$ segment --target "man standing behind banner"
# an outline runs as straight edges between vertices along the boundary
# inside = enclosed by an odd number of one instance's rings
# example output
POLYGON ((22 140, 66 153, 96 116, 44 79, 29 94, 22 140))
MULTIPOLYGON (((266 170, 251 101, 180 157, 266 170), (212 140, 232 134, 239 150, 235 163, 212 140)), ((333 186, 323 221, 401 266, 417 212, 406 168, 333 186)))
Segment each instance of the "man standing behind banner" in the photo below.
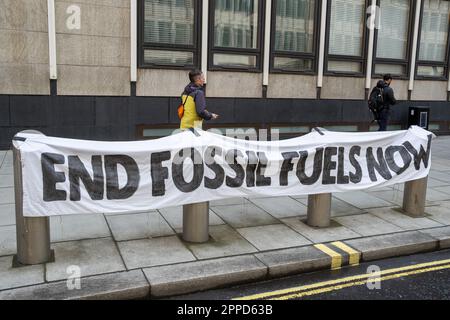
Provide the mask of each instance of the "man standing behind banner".
POLYGON ((396 104, 396 100, 394 94, 394 92, 390 85, 392 81, 392 76, 389 74, 385 74, 383 77, 383 82, 382 86, 383 90, 383 101, 381 110, 379 112, 379 118, 378 122, 379 126, 379 131, 387 131, 387 126, 391 111, 390 110, 390 106, 396 104))
POLYGON ((203 120, 217 119, 219 115, 209 112, 206 108, 205 94, 203 88, 205 81, 204 74, 199 70, 192 70, 189 74, 190 83, 185 88, 181 97, 184 110, 180 124, 180 129, 198 128, 202 128, 203 120))

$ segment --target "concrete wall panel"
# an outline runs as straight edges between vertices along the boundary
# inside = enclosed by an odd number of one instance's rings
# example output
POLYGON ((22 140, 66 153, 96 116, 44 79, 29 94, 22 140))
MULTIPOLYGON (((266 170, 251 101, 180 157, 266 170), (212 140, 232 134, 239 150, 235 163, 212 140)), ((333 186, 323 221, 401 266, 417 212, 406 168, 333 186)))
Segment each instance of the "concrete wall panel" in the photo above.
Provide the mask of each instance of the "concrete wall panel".
POLYGON ((56 21, 56 33, 64 33, 90 35, 98 36, 121 37, 130 37, 130 29, 129 20, 130 12, 129 8, 113 7, 102 5, 98 5, 90 3, 83 3, 76 1, 71 1, 69 2, 57 0, 55 1, 56 21), (69 29, 67 26, 67 21, 71 15, 67 10, 71 5, 77 5, 80 9, 80 29, 69 29))
POLYGON ((49 69, 47 64, 0 64, 0 94, 39 94, 46 95, 50 94, 49 77, 49 69))
POLYGON ((88 36, 82 35, 57 34, 56 38, 57 44, 57 58, 58 64, 64 65, 105 66, 115 66, 130 67, 130 48, 129 39, 124 38, 88 36))
POLYGON ((294 98, 315 99, 316 97, 317 90, 316 86, 317 82, 317 76, 299 75, 277 74, 269 74, 269 81, 268 90, 267 94, 268 98, 294 98))
POLYGON ((58 93, 60 95, 79 95, 122 96, 130 95, 130 79, 129 68, 117 67, 95 67, 83 66, 61 65, 59 66, 58 93))
POLYGON ((209 97, 236 97, 255 98, 262 97, 262 73, 228 72, 208 72, 207 95, 209 97))
POLYGON ((335 77, 327 76, 323 78, 323 86, 321 90, 321 99, 365 99, 365 78, 341 77, 335 77))
POLYGON ((50 90, 48 64, 48 45, 47 22, 47 1, 43 0, 0 0, 0 94, 49 94, 50 90))
POLYGON ((414 80, 414 88, 411 95, 411 99, 421 101, 425 100, 434 101, 443 101, 447 100, 447 81, 434 81, 418 80, 414 80))
POLYGON ((15 30, 47 32, 47 0, 0 0, 0 29, 11 29, 15 30))
MULTIPOLYGON (((136 96, 170 96, 179 97, 184 88, 189 82, 188 73, 190 72, 186 70, 174 70, 152 69, 138 69, 136 87, 136 96)), ((208 95, 209 93, 209 87, 208 89, 208 95)))

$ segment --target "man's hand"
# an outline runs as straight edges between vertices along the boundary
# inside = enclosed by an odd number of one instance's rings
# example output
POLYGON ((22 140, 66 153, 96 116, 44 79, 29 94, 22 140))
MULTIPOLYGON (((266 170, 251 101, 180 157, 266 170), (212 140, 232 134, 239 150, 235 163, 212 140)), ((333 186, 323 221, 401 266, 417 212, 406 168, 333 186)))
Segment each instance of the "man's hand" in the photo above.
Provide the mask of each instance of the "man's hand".
POLYGON ((214 120, 218 118, 220 116, 214 113, 210 114, 212 115, 212 119, 214 120))

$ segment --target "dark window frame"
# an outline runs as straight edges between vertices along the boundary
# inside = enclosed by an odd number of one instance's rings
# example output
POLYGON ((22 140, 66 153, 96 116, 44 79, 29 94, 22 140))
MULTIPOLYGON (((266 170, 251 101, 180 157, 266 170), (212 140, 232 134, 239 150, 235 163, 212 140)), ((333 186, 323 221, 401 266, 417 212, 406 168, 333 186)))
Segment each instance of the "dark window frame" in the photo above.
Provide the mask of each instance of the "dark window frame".
MULTIPOLYGON (((372 77, 382 77, 384 74, 379 74, 375 72, 375 68, 376 64, 385 64, 400 65, 404 65, 406 69, 406 75, 399 75, 391 74, 394 79, 405 80, 409 80, 410 76, 411 61, 412 53, 413 35, 415 15, 417 5, 415 0, 409 0, 410 4, 410 11, 408 25, 408 33, 406 50, 407 54, 405 59, 399 59, 377 58, 376 56, 378 40, 378 29, 375 29, 374 38, 373 56, 372 67, 372 77)), ((377 0, 376 4, 380 8, 380 2, 383 0, 377 0)))
MULTIPOLYGON (((421 2, 420 12, 419 27, 418 32, 417 47, 414 79, 421 80, 448 81, 449 64, 450 42, 450 20, 448 26, 447 33, 447 43, 445 57, 445 62, 424 60, 419 60, 419 57, 421 45, 422 23, 423 19, 424 5, 424 1, 421 2), (418 66, 429 66, 444 67, 444 76, 428 76, 418 75, 418 66)), ((448 18, 450 19, 450 14, 448 18)))
POLYGON ((276 14, 277 0, 272 0, 271 21, 271 26, 270 35, 271 39, 270 48, 270 58, 269 67, 270 73, 295 74, 316 75, 318 66, 318 52, 320 35, 321 15, 321 11, 322 1, 318 0, 315 0, 314 16, 313 43, 313 48, 312 53, 293 52, 281 51, 276 51, 275 48, 276 20, 276 14), (312 70, 310 71, 302 71, 288 70, 279 68, 275 68, 274 61, 276 57, 282 57, 304 59, 313 59, 312 70))
POLYGON ((362 53, 361 57, 352 56, 346 55, 337 55, 329 54, 330 25, 331 23, 331 5, 333 0, 329 0, 327 4, 326 25, 325 39, 324 62, 324 76, 352 77, 361 78, 366 78, 368 43, 369 33, 369 29, 366 25, 367 19, 370 17, 367 11, 368 5, 369 7, 370 0, 365 0, 365 10, 363 24, 364 22, 364 29, 362 43, 362 53), (328 71, 328 64, 329 60, 335 61, 339 61, 358 62, 362 64, 361 72, 348 72, 328 71))
POLYGON ((162 69, 189 70, 200 67, 201 57, 201 37, 202 29, 201 31, 202 13, 202 0, 193 0, 194 4, 194 16, 193 45, 179 45, 155 43, 144 42, 144 30, 145 0, 138 0, 137 7, 137 14, 138 26, 137 31, 138 45, 137 60, 138 68, 147 69, 162 69), (175 64, 168 64, 146 63, 144 60, 144 53, 145 49, 166 50, 170 51, 191 52, 193 53, 193 65, 175 64))
POLYGON ((209 4, 208 43, 208 71, 238 71, 256 73, 261 73, 262 69, 264 52, 265 9, 266 1, 262 0, 258 0, 258 8, 257 49, 232 48, 222 47, 216 47, 214 44, 214 30, 215 12, 216 0, 210 0, 209 4), (235 67, 214 65, 214 54, 249 55, 256 56, 256 68, 248 67, 235 67))

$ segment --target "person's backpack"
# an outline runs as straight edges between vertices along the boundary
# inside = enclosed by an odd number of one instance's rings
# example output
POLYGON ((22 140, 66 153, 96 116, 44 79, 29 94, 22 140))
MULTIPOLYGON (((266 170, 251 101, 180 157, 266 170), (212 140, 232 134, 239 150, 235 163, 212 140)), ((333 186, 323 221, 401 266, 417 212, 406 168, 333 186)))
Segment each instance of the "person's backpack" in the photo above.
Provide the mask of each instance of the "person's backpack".
MULTIPOLYGON (((178 106, 177 111, 179 119, 181 120, 184 114, 184 107, 187 101, 187 100, 192 93, 191 93, 187 95, 185 100, 184 101, 184 102, 181 100, 181 104, 178 106)), ((194 99, 194 103, 196 98, 197 92, 197 91, 195 91, 194 99)), ((182 96, 184 93, 184 91, 183 94, 182 93, 181 98, 182 100, 182 96)))
POLYGON ((377 86, 373 88, 369 96, 368 102, 368 106, 369 110, 373 113, 374 117, 374 121, 379 119, 379 114, 381 110, 383 107, 384 98, 383 97, 384 94, 383 89, 383 81, 378 81, 377 86))
POLYGON ((189 96, 190 95, 188 95, 185 100, 185 101, 180 104, 177 109, 178 116, 180 120, 181 120, 184 114, 184 106, 189 96))

